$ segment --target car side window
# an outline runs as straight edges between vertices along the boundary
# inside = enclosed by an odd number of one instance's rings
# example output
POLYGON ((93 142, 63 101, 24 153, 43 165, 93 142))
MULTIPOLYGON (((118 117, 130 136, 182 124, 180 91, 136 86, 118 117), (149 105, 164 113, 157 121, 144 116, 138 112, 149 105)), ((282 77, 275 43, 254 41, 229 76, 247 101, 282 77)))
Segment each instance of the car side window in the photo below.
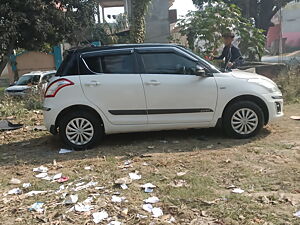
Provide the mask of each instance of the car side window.
POLYGON ((84 63, 80 65, 80 70, 81 74, 95 74, 99 73, 116 74, 126 74, 135 73, 134 64, 134 59, 132 54, 121 54, 119 55, 109 55, 91 56, 87 56, 82 58, 83 62, 84 63))
POLYGON ((174 53, 142 53, 141 55, 142 61, 144 65, 145 71, 145 73, 152 74, 180 74, 191 75, 195 74, 196 64, 197 63, 184 57, 176 54, 174 53))

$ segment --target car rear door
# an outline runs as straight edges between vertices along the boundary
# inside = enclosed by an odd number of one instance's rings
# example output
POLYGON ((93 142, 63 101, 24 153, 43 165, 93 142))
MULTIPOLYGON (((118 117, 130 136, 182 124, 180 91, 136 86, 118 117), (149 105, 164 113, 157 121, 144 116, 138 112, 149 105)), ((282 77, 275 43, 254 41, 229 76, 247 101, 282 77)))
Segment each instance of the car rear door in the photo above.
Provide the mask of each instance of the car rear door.
POLYGON ((99 108, 105 115, 112 124, 127 125, 138 125, 147 123, 146 106, 144 91, 141 76, 137 71, 137 67, 136 60, 133 49, 121 49, 119 50, 109 50, 86 53, 82 53, 79 59, 80 76, 82 88, 87 99, 99 108))
POLYGON ((142 72, 142 78, 145 90, 148 115, 148 121, 150 124, 189 123, 203 123, 211 121, 213 117, 217 99, 217 86, 214 76, 204 77, 195 76, 195 70, 197 66, 198 62, 179 50, 168 48, 140 48, 137 52, 139 62, 144 68, 142 72))

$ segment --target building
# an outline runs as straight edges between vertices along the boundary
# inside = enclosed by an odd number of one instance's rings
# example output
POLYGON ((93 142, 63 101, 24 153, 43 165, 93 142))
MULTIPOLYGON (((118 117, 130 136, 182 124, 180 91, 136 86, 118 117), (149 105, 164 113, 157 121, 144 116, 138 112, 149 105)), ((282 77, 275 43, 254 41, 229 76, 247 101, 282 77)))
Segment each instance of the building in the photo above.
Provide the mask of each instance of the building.
POLYGON ((283 9, 276 14, 272 19, 274 26, 269 28, 267 38, 267 47, 270 51, 272 55, 276 55, 280 53, 282 48, 282 52, 285 53, 292 52, 300 49, 300 4, 299 0, 295 0, 286 5, 283 9), (282 42, 282 46, 281 45, 282 42))
MULTIPOLYGON (((168 43, 170 39, 170 25, 174 20, 174 10, 169 10, 173 4, 175 0, 151 0, 146 17, 146 33, 145 42, 152 43, 168 43)), ((102 21, 105 21, 105 16, 104 18, 106 8, 115 7, 124 7, 124 11, 128 16, 130 18, 132 10, 131 0, 100 0, 99 3, 101 7, 102 11, 102 21)), ((100 20, 100 14, 98 15, 98 20, 100 20)))

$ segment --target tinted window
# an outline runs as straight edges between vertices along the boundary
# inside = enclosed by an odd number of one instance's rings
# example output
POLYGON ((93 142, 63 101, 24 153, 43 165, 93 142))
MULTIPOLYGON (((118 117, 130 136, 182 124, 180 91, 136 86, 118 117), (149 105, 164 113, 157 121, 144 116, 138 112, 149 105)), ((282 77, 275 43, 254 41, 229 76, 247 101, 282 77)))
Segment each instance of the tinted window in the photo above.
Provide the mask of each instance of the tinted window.
POLYGON ((80 65, 80 68, 81 74, 102 73, 115 74, 123 74, 134 73, 134 68, 133 55, 107 55, 105 56, 101 56, 83 57, 83 65, 80 65))
POLYGON ((59 76, 76 75, 78 75, 78 65, 77 61, 76 54, 75 54, 71 52, 69 53, 65 56, 63 61, 58 70, 56 74, 59 76))
POLYGON ((143 53, 145 54, 141 54, 142 59, 145 69, 145 73, 154 74, 194 74, 196 66, 196 62, 190 60, 184 57, 178 55, 174 53, 143 53))

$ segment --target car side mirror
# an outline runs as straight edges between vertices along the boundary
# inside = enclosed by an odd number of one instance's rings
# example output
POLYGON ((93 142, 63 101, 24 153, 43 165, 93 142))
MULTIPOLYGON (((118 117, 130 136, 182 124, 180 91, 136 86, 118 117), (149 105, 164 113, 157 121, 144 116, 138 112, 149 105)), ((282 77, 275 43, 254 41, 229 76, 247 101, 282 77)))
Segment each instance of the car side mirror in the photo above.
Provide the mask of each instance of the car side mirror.
POLYGON ((206 76, 206 72, 204 68, 198 65, 196 67, 195 74, 196 76, 205 77, 206 76))

